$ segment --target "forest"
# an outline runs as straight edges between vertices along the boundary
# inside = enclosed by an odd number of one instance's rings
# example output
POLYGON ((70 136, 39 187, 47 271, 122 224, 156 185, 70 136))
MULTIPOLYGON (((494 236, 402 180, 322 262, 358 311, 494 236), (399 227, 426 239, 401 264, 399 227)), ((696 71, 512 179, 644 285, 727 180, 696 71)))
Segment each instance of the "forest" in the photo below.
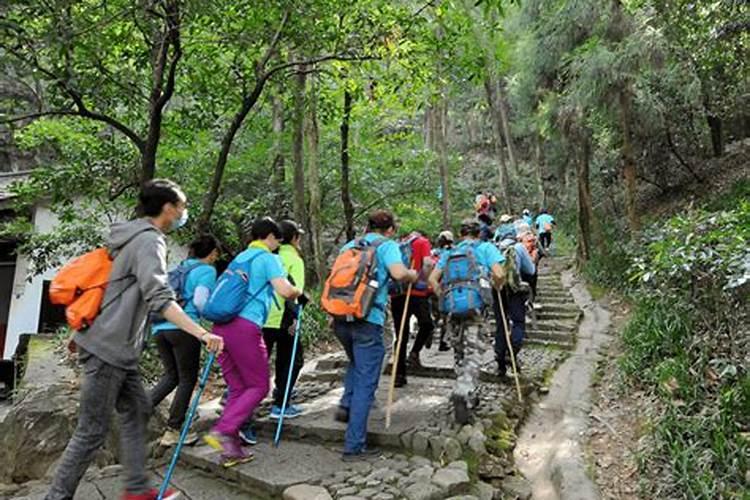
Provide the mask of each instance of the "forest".
POLYGON ((172 178, 186 190, 191 220, 175 237, 184 243, 201 232, 217 236, 227 257, 247 245, 249 225, 257 216, 292 217, 308 230, 303 245, 311 283, 322 283, 335 250, 360 232, 369 210, 388 207, 397 215, 402 233, 418 229, 432 236, 472 215, 476 192, 495 192, 502 213, 547 209, 558 218, 557 251, 574 255, 577 270, 593 287, 622 296, 633 308, 622 335, 621 392, 647 392, 655 404, 639 453, 640 493, 643 498, 745 498, 750 478, 750 338, 747 302, 750 278, 750 4, 742 0, 307 0, 105 0, 8 0, 0 9, 0 131, 16 150, 32 158, 28 178, 13 185, 15 217, 0 226, 0 236, 17 238, 38 274, 103 241, 106 222, 130 216, 140 184, 153 178, 172 178), (38 202, 47 205, 60 221, 52 233, 36 233, 27 213, 38 202))

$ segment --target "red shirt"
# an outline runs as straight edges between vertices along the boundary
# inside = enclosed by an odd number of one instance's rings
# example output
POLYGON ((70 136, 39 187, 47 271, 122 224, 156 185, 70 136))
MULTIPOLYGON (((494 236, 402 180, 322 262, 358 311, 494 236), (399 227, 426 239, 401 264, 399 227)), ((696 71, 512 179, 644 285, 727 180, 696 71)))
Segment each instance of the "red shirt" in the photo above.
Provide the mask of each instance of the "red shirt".
POLYGON ((432 249, 430 241, 425 236, 417 235, 411 244, 412 254, 412 269, 416 270, 420 273, 419 280, 412 288, 411 295, 424 297, 432 294, 432 290, 427 287, 427 281, 428 275, 422 271, 425 260, 431 258, 432 249))

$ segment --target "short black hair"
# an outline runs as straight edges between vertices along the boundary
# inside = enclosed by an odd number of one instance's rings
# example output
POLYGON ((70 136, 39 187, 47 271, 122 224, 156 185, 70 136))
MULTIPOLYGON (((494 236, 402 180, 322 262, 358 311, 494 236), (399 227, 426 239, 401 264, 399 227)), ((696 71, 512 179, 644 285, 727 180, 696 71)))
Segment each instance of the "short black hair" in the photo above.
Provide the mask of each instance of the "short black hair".
POLYGON ((373 231, 385 231, 391 228, 396 228, 395 218, 392 212, 383 209, 371 212, 368 218, 368 230, 373 231))
POLYGON ((287 244, 291 243, 293 240, 301 234, 299 226, 295 221, 289 219, 285 219, 278 224, 281 231, 282 237, 281 239, 282 243, 287 244))
POLYGON ((282 233, 280 227, 274 219, 268 216, 267 216, 256 219, 253 223, 251 229, 251 237, 253 241, 266 239, 272 233, 277 239, 282 240, 282 233))
POLYGON ((165 204, 170 203, 175 204, 185 200, 185 196, 182 190, 178 184, 168 179, 154 179, 147 182, 143 185, 139 194, 139 204, 137 210, 138 215, 144 217, 155 217, 160 215, 165 204))
POLYGON ((189 247, 190 256, 200 259, 203 259, 209 256, 219 245, 217 239, 210 235, 202 235, 192 241, 189 247))
POLYGON ((469 236, 475 237, 479 237, 481 231, 480 226, 478 221, 474 219, 467 219, 462 222, 460 228, 460 234, 462 237, 469 236))

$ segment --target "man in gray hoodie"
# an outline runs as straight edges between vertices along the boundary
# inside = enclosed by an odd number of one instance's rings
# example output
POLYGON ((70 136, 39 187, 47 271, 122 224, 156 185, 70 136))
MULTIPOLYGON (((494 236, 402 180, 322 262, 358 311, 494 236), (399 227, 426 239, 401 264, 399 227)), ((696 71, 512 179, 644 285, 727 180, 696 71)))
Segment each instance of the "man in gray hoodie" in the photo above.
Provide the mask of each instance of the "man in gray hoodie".
MULTIPOLYGON (((77 348, 83 373, 78 424, 61 460, 46 500, 72 499, 82 476, 106 438, 112 412, 116 409, 120 416, 121 430, 121 460, 126 472, 124 500, 151 500, 157 497, 157 490, 151 487, 145 470, 145 429, 152 407, 138 372, 138 365, 147 335, 146 323, 149 312, 158 312, 180 329, 204 341, 210 350, 220 352, 223 348, 222 338, 209 333, 189 318, 175 300, 167 278, 165 233, 180 227, 187 221, 186 197, 176 183, 158 178, 144 185, 139 197, 140 219, 112 225, 108 246, 114 264, 99 314, 89 329, 74 334, 73 341, 77 348)), ((170 490, 164 499, 176 498, 178 494, 170 490)))

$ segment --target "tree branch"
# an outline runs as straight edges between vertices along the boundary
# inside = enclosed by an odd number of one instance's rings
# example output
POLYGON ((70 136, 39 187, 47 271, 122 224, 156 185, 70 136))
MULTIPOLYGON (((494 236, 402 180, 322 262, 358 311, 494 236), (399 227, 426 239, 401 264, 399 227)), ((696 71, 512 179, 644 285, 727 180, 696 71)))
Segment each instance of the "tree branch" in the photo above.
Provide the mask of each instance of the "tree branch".
POLYGON ((272 39, 266 52, 259 62, 256 65, 256 75, 261 75, 268 62, 273 55, 280 40, 282 32, 289 18, 290 13, 288 9, 284 13, 281 21, 272 39))

